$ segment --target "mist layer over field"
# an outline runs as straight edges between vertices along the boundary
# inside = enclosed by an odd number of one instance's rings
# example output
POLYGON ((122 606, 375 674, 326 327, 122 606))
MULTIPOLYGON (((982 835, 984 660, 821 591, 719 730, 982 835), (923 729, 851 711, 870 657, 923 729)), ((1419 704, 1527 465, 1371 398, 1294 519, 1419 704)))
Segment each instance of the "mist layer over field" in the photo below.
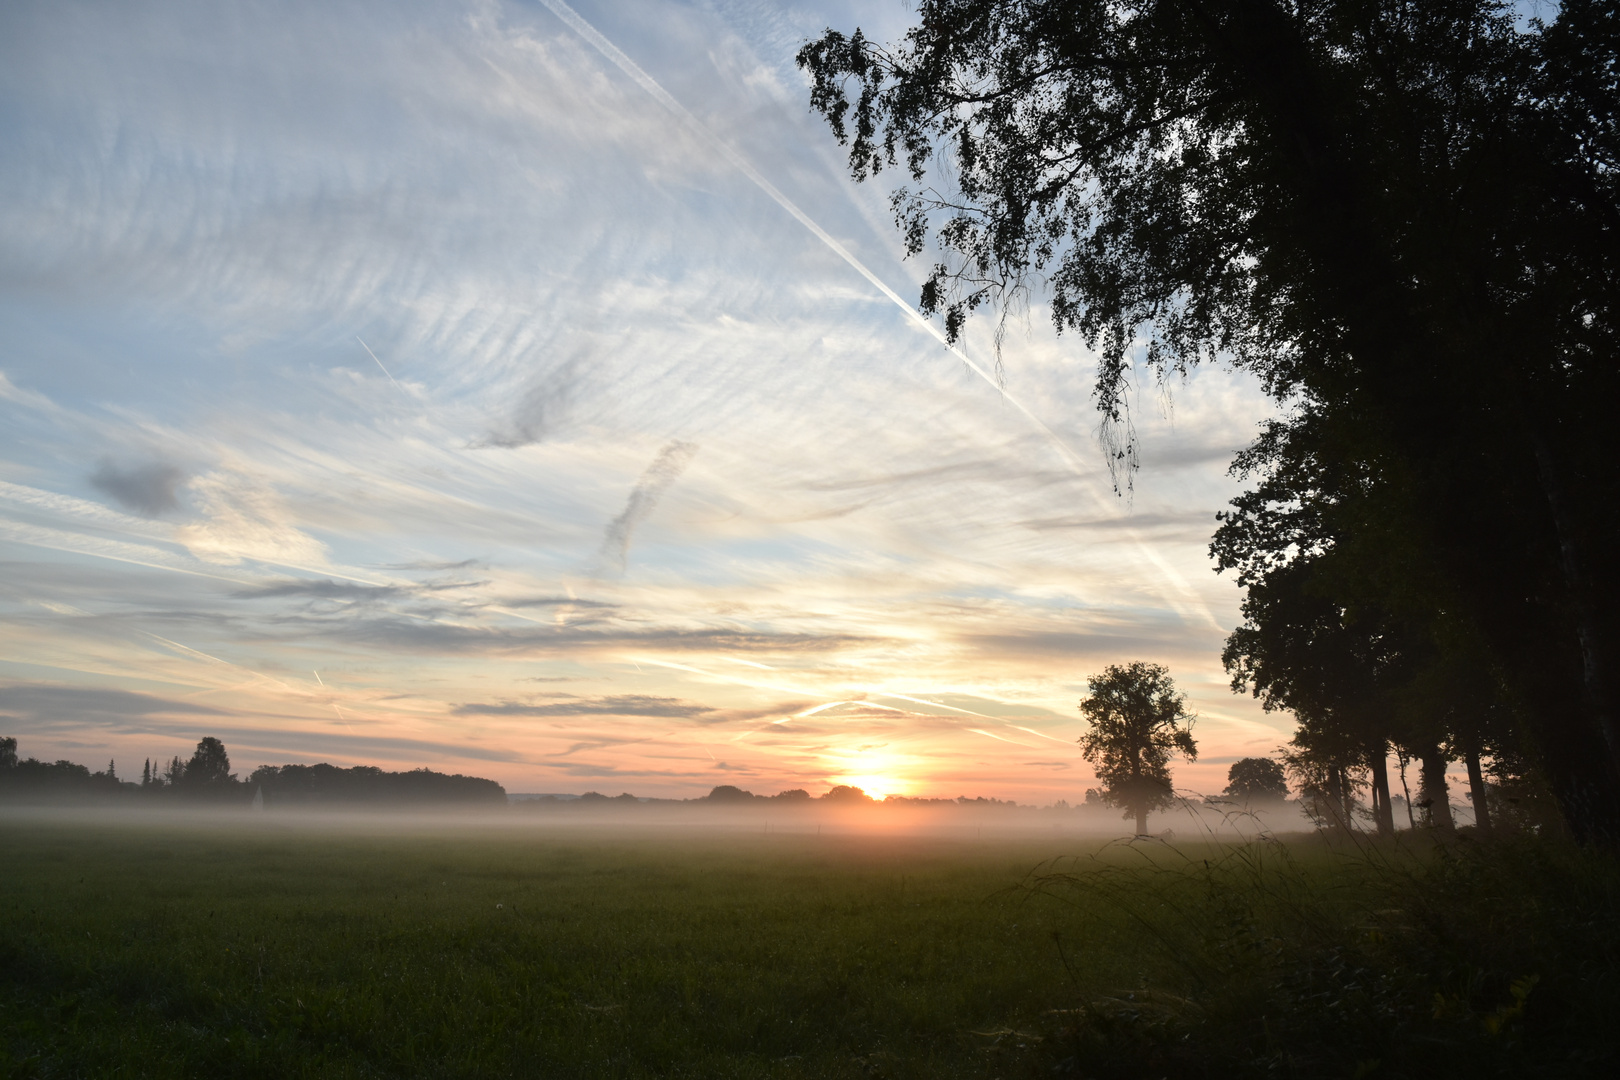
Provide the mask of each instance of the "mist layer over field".
MULTIPOLYGON (((465 807, 403 804, 295 805, 263 809, 241 804, 199 803, 0 806, 0 821, 54 823, 90 828, 171 827, 265 835, 303 831, 367 835, 454 831, 520 840, 528 832, 542 837, 584 830, 625 839, 660 836, 675 841, 739 835, 907 836, 962 840, 996 837, 1040 843, 1074 837, 1091 843, 1128 838, 1134 828, 1117 810, 1100 805, 1032 807, 994 801, 880 802, 865 800, 844 804, 822 800, 783 801, 758 799, 733 803, 709 800, 637 800, 631 797, 582 799, 571 797, 517 797, 507 805, 465 807)), ((1192 797, 1151 816, 1152 835, 1161 841, 1242 840, 1264 835, 1310 832, 1314 826, 1293 801, 1247 806, 1192 797)))

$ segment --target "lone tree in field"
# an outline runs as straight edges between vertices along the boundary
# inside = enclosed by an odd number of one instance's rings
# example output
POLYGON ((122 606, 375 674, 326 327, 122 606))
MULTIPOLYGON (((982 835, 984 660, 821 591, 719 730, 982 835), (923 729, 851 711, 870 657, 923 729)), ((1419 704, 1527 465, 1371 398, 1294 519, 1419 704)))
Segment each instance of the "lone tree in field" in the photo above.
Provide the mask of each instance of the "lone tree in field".
POLYGON ((1240 759, 1229 768, 1228 781, 1224 794, 1229 798, 1245 803, 1284 800, 1288 794, 1287 779, 1282 765, 1271 758, 1251 758, 1240 759))
POLYGON ((1137 835, 1146 834, 1148 812, 1170 805, 1174 797, 1168 765, 1171 752, 1178 749, 1188 760, 1196 760, 1196 745, 1190 730, 1194 716, 1185 710, 1185 695, 1177 691, 1166 667, 1138 661, 1124 666, 1111 665, 1101 674, 1088 678, 1089 696, 1080 703, 1080 712, 1091 724, 1091 730, 1078 740, 1085 760, 1092 764, 1101 783, 1104 802, 1125 809, 1125 817, 1135 816, 1137 835))

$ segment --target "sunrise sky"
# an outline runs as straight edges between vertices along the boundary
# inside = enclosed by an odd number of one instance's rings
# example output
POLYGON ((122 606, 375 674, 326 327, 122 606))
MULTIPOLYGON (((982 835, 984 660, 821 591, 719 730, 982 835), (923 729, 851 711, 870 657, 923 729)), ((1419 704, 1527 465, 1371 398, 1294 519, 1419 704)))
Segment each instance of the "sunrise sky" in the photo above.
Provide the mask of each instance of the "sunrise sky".
POLYGON ((1081 342, 1053 335, 1039 296, 1007 333, 999 391, 988 321, 953 356, 873 281, 912 302, 925 267, 901 261, 883 183, 853 185, 791 59, 801 42, 830 25, 892 39, 907 25, 904 4, 635 2, 71 2, 14 0, 0 8, 0 727, 29 755, 139 773, 142 759, 186 755, 202 734, 222 737, 240 774, 259 764, 318 761, 474 772, 519 791, 695 796, 723 782, 765 793, 854 782, 880 793, 1076 801, 1095 780, 1075 749, 1085 677, 1112 661, 1163 661, 1192 698, 1203 755, 1177 782, 1214 792, 1234 757, 1274 750, 1292 723, 1228 692, 1218 657, 1240 597, 1205 554, 1215 514, 1239 488, 1224 470, 1269 410, 1251 379, 1211 368, 1167 389, 1139 379, 1134 418, 1145 449, 1132 496, 1114 496, 1089 398, 1095 364, 1081 342))

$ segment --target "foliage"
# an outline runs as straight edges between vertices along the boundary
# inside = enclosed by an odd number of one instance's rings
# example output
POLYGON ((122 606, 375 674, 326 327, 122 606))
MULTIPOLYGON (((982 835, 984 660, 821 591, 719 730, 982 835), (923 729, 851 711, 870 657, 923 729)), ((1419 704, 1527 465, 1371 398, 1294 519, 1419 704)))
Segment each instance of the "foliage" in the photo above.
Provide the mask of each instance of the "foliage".
POLYGON ((1072 905, 1095 931, 1128 927, 1128 938, 1112 947, 1139 949, 1145 960, 1139 980, 1115 987, 1078 986, 1080 1001, 1057 1040, 1067 1050, 1058 1074, 1092 1078, 1391 1077, 1570 1077, 1610 1075, 1620 1056, 1604 1033, 1620 1000, 1620 935, 1608 913, 1620 899, 1620 873, 1612 860, 1542 843, 1424 847, 1289 846, 1264 842, 1208 849, 1134 848, 1132 860, 1101 858, 1048 867, 1031 881, 1032 888, 1072 905))
POLYGON ((1177 691, 1165 666, 1138 661, 1123 666, 1113 665, 1088 680, 1089 696, 1080 703, 1080 711, 1092 727, 1079 741, 1084 759, 1094 765, 1106 803, 1125 809, 1125 817, 1136 817, 1139 832, 1145 832, 1146 814, 1172 804, 1174 796, 1168 764, 1172 751, 1178 751, 1191 760, 1196 759, 1196 745, 1190 730, 1193 717, 1185 710, 1185 695, 1177 691))
POLYGON ((1253 802, 1285 799, 1288 794, 1287 780, 1282 766, 1272 758, 1250 758, 1241 759, 1230 766, 1228 773, 1228 784, 1224 793, 1229 798, 1243 802, 1253 802))
MULTIPOLYGON (((487 805, 507 803, 504 789, 492 780, 420 769, 393 773, 371 766, 343 768, 324 763, 309 765, 260 766, 244 784, 231 773, 228 751, 219 738, 204 737, 188 762, 176 756, 167 765, 144 762, 140 783, 119 782, 111 762, 106 772, 91 774, 87 767, 63 760, 52 764, 30 759, 0 770, 0 798, 35 802, 130 801, 148 804, 202 797, 211 801, 248 802, 256 791, 264 794, 267 805, 280 807, 365 804, 374 806, 438 804, 487 805)), ((8 740, 14 756, 16 741, 8 740)))
POLYGON ((426 769, 392 773, 373 766, 355 766, 347 769, 324 763, 310 765, 261 766, 250 775, 248 786, 263 791, 266 806, 303 806, 357 804, 416 804, 420 803, 505 804, 506 792, 496 781, 457 774, 449 775, 426 769))
POLYGON ((236 783, 236 777, 231 773, 228 754, 222 742, 217 738, 210 736, 200 740, 192 757, 185 767, 184 782, 187 786, 195 788, 221 788, 236 783))
MULTIPOLYGON (((1191 4, 1158 0, 922 0, 915 27, 893 47, 830 29, 798 54, 812 78, 811 105, 826 117, 860 181, 902 164, 912 179, 893 198, 907 253, 939 252, 919 299, 955 339, 976 307, 1017 310, 1035 281, 1048 289, 1055 326, 1078 333, 1100 356, 1096 400, 1116 481, 1127 483, 1138 457, 1128 406, 1137 363, 1161 380, 1201 362, 1222 361, 1254 373, 1288 413, 1256 445, 1258 511, 1267 519, 1243 540, 1266 568, 1253 581, 1291 603, 1267 607, 1251 628, 1305 618, 1358 658, 1343 673, 1379 689, 1412 658, 1470 656, 1470 682, 1511 702, 1578 836, 1620 844, 1620 717, 1613 694, 1620 681, 1620 565, 1607 556, 1620 532, 1620 464, 1609 451, 1609 405, 1620 393, 1620 14, 1602 0, 1566 0, 1553 24, 1516 28, 1511 8, 1494 0, 1191 4), (1290 583, 1269 576, 1299 559, 1311 565, 1290 583)), ((1334 709, 1321 723, 1365 728, 1365 709, 1334 709)))

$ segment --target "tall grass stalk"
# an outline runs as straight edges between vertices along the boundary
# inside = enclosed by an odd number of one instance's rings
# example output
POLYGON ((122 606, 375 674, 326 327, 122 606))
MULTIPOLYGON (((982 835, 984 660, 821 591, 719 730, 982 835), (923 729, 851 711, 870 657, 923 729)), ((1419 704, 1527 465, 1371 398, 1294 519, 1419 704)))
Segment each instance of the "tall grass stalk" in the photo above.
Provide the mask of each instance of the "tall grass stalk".
MULTIPOLYGON (((1285 842, 1261 832, 1232 842, 1208 832, 1196 841, 1124 840, 1087 857, 1043 864, 1022 885, 1029 893, 1061 902, 1073 911, 1083 943, 1136 961, 1115 967, 1113 984, 1076 982, 1077 1003, 1050 1016, 1059 1074, 1092 1077, 1387 1077, 1612 1075, 1617 1056, 1611 1030, 1620 1000, 1619 869, 1610 857, 1533 839, 1484 844, 1461 840, 1442 844, 1423 834, 1380 840, 1353 832, 1285 842)), ((1066 962, 1086 949, 1072 938, 1055 942, 1066 962)))

